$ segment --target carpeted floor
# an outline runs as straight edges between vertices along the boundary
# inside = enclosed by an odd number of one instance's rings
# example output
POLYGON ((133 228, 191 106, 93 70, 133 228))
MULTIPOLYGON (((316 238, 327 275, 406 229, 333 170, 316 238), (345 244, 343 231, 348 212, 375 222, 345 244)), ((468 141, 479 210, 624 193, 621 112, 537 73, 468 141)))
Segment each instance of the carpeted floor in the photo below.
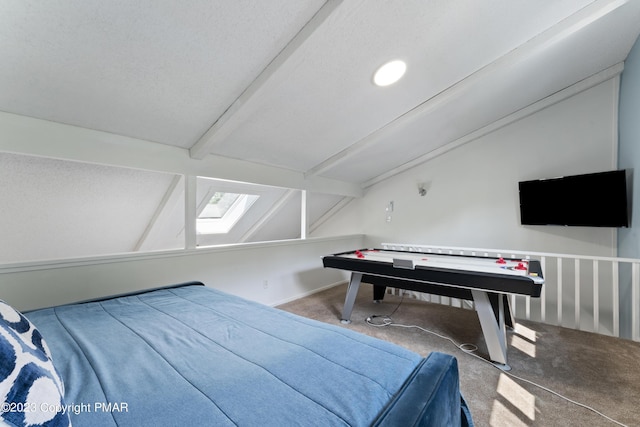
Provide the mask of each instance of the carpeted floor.
MULTIPOLYGON (((338 286, 280 306, 284 310, 328 323, 338 325, 399 344, 425 356, 434 350, 455 355, 459 362, 461 389, 469 404, 476 426, 612 426, 619 425, 587 409, 509 375, 482 360, 464 353, 447 340, 417 329, 392 326, 377 327, 368 325, 365 320, 372 315, 387 315, 393 312, 392 319, 394 324, 417 325, 448 337, 460 344, 469 343, 477 346, 476 355, 487 358, 486 348, 476 313, 472 310, 438 305, 410 298, 387 295, 382 303, 376 305, 372 300, 372 287, 363 284, 360 289, 349 326, 341 324, 339 319, 347 286, 338 286)), ((508 361, 512 369, 509 373, 541 385, 572 400, 591 407, 627 426, 640 426, 640 343, 538 323, 518 320, 516 330, 508 332, 508 361)))

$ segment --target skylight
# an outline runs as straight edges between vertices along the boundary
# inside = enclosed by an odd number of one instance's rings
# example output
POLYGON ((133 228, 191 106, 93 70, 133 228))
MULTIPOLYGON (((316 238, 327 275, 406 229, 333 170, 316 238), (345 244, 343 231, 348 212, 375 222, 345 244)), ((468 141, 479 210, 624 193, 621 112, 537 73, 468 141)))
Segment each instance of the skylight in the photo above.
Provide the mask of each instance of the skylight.
POLYGON ((201 219, 219 219, 223 217, 234 203, 242 195, 235 193, 215 192, 203 210, 198 217, 201 219))
POLYGON ((197 219, 197 234, 221 234, 228 233, 259 197, 258 195, 244 194, 225 192, 215 192, 209 199, 207 203, 201 211, 197 219))

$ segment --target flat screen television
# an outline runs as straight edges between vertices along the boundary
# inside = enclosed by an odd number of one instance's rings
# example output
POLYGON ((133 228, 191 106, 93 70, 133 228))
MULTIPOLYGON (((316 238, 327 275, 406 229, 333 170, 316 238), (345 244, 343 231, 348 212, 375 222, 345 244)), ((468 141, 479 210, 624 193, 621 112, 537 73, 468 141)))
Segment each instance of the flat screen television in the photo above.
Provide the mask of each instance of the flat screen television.
POLYGON ((519 182, 519 189, 521 224, 526 225, 551 225, 605 227, 629 227, 629 206, 627 198, 627 175, 625 169, 612 171, 519 182))

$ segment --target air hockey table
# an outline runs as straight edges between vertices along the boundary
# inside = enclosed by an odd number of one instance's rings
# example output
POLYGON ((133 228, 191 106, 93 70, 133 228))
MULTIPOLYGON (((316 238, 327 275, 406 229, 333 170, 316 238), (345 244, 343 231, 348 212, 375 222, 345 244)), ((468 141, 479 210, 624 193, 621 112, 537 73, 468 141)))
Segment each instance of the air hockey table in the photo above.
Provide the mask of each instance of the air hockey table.
POLYGON ((514 324, 508 296, 512 294, 539 297, 544 283, 544 279, 539 261, 530 259, 511 259, 457 255, 449 255, 404 251, 376 249, 361 249, 322 257, 324 267, 350 271, 351 274, 341 318, 343 323, 349 323, 358 290, 361 282, 369 283, 374 286, 374 301, 382 301, 387 286, 468 300, 472 300, 478 315, 490 358, 496 364, 506 370, 510 369, 507 363, 506 327, 514 324))

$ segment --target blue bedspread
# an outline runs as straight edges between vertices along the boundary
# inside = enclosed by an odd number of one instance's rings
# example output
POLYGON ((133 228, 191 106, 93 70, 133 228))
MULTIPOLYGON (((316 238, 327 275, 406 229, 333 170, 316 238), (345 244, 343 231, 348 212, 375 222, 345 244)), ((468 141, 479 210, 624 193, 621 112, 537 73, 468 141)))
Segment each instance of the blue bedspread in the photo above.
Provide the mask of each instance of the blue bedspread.
POLYGON ((73 426, 231 426, 348 425, 352 426, 387 425, 465 425, 459 391, 456 358, 436 353, 425 360, 416 354, 393 344, 245 300, 207 287, 194 285, 166 289, 101 301, 62 306, 29 312, 27 316, 39 329, 49 345, 54 363, 64 380, 66 401, 73 426))

